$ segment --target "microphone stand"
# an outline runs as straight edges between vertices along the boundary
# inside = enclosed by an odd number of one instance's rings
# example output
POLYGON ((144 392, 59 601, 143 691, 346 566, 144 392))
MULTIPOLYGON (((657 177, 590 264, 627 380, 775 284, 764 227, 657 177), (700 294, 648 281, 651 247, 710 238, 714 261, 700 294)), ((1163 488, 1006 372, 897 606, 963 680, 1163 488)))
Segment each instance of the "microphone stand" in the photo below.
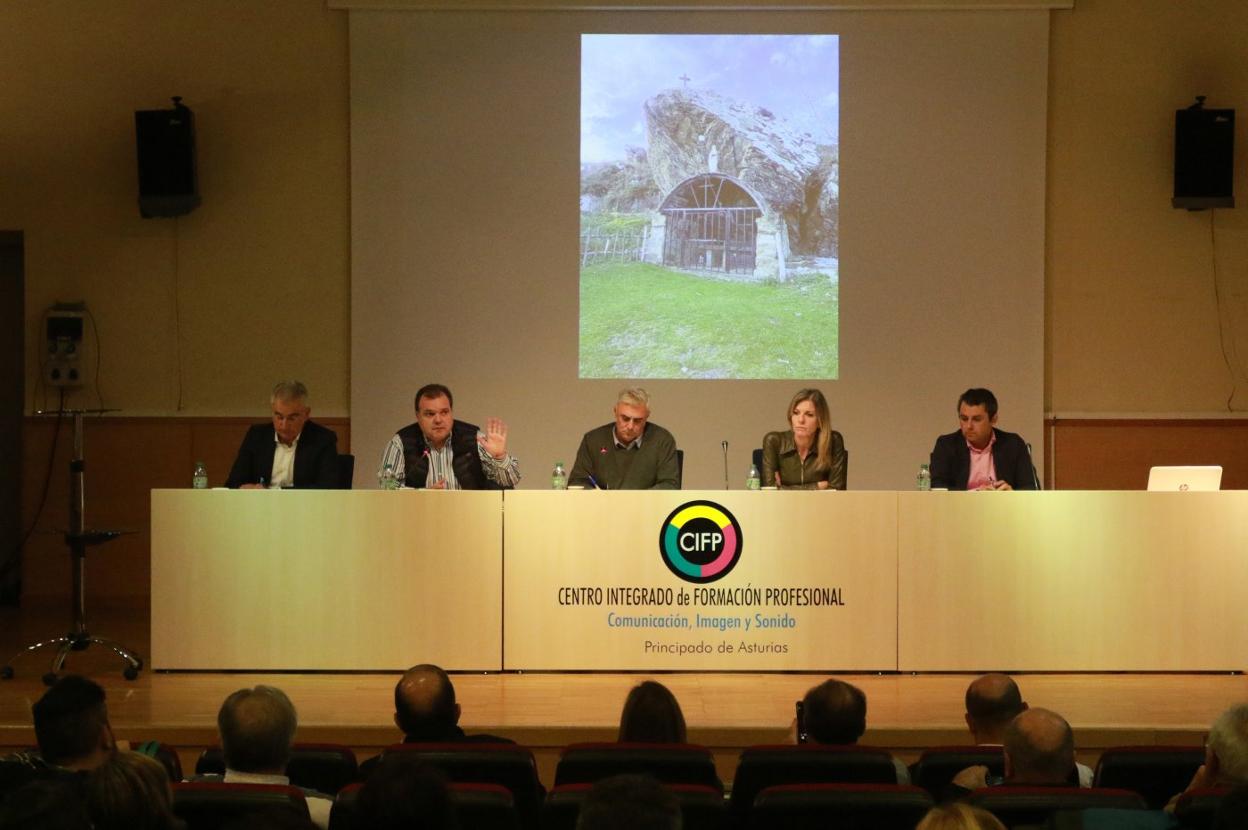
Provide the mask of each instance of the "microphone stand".
POLYGON ((1032 455, 1032 448, 1030 443, 1025 443, 1028 454, 1029 464, 1033 480, 1034 488, 1035 490, 1039 491, 1043 489, 1036 469, 1032 455))
POLYGON ((55 683, 71 651, 82 651, 95 644, 109 649, 126 663, 122 675, 128 680, 134 680, 143 666, 143 659, 134 652, 117 642, 91 635, 86 626, 85 591, 85 561, 88 547, 105 543, 121 535, 121 530, 89 530, 85 525, 85 461, 83 453, 83 415, 100 414, 113 410, 97 409, 93 410, 64 410, 54 413, 39 412, 35 414, 73 415, 73 456, 69 464, 70 483, 69 494, 69 527, 63 536, 71 557, 72 590, 71 594, 72 628, 66 635, 35 643, 22 649, 0 669, 0 679, 12 679, 14 675, 12 664, 18 657, 52 645, 58 647, 49 672, 43 675, 43 682, 50 687, 55 683))

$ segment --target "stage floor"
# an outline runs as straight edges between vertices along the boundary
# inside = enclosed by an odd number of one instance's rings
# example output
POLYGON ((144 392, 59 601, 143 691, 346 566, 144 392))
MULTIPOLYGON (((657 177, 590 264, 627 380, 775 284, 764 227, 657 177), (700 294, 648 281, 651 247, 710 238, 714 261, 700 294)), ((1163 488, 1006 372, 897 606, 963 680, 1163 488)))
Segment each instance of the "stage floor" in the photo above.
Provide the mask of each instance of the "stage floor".
MULTIPOLYGON (((972 674, 891 674, 561 673, 509 674, 456 674, 454 678, 465 729, 507 736, 534 749, 544 781, 550 783, 559 748, 575 741, 614 740, 620 709, 629 688, 649 676, 669 686, 681 704, 692 741, 713 748, 723 776, 730 779, 737 753, 746 745, 785 741, 793 715, 793 702, 826 676, 838 676, 861 687, 868 697, 868 729, 863 743, 891 748, 903 760, 911 761, 927 746, 966 743, 969 739, 963 720, 963 694, 972 674)), ((215 719, 220 700, 236 689, 265 682, 287 691, 299 711, 299 740, 346 743, 364 757, 401 738, 392 721, 395 674, 142 673, 134 682, 122 679, 120 660, 95 647, 70 656, 67 669, 92 676, 106 688, 111 720, 119 739, 159 740, 177 747, 186 767, 202 748, 215 742, 215 719)), ((1081 762, 1093 764, 1104 747, 1127 744, 1200 745, 1211 721, 1231 704, 1248 700, 1248 678, 1240 674, 1080 674, 1018 674, 1025 700, 1061 713, 1073 726, 1081 762)), ((40 677, 47 670, 51 653, 16 660, 17 678, 0 683, 0 748, 33 745, 29 706, 44 692, 40 677)), ((21 644, 54 636, 68 627, 59 618, 0 608, 0 649, 6 658, 21 644)), ((96 613, 91 631, 120 641, 146 655, 149 639, 146 608, 126 608, 96 613)))

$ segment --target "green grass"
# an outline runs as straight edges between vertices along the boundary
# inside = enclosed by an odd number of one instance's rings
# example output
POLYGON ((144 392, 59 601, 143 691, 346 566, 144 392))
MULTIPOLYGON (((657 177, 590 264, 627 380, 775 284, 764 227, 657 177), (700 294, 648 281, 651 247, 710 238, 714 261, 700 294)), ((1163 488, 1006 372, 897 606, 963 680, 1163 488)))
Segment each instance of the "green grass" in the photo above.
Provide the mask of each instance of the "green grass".
POLYGON ((740 283, 690 275, 644 263, 609 263, 582 268, 580 306, 580 376, 584 378, 838 378, 838 285, 824 275, 807 275, 786 283, 740 283))

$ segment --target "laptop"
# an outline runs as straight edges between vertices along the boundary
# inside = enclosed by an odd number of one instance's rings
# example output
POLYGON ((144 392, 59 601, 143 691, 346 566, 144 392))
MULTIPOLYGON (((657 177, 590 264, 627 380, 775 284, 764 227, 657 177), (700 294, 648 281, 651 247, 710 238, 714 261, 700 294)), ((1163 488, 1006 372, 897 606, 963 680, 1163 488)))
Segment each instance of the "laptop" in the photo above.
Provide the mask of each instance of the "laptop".
POLYGON ((1222 466, 1155 466, 1151 467, 1147 487, 1147 491, 1219 491, 1222 474, 1222 466))

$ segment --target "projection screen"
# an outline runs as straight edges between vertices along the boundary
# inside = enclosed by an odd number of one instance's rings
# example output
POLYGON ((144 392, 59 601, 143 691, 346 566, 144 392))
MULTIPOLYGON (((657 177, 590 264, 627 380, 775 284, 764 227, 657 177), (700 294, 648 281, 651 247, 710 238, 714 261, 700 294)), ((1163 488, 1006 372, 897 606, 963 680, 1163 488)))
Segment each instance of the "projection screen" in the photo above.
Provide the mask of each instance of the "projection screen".
MULTIPOLYGON (((425 382, 445 382, 455 393, 455 416, 479 424, 492 415, 505 419, 526 487, 546 487, 555 460, 570 464, 582 433, 608 421, 618 389, 641 384, 652 394, 652 420, 671 430, 685 454, 685 488, 724 487, 726 440, 728 486, 742 488, 752 452, 767 431, 785 429, 788 399, 804 385, 823 389, 850 454, 848 486, 853 489, 908 489, 938 434, 956 429, 955 399, 968 386, 989 386, 1001 401, 1000 426, 1042 444, 1044 199, 1048 10, 689 11, 404 11, 353 9, 350 14, 352 206, 352 451, 357 455, 356 486, 373 486, 382 446, 395 430, 413 420, 413 392, 425 382), (698 289, 677 298, 643 282, 634 268, 599 272, 598 296, 617 300, 598 342, 633 348, 633 357, 668 349, 661 364, 629 358, 586 366, 582 349, 586 195, 582 159, 584 43, 603 62, 617 49, 621 72, 639 71, 624 35, 658 49, 667 35, 676 49, 691 36, 836 46, 836 77, 809 81, 811 97, 835 95, 835 198, 813 213, 821 233, 835 232, 835 248, 807 240, 772 267, 752 285, 813 291, 759 317, 754 299, 713 321, 715 344, 695 338, 690 329, 712 304, 698 289), (774 361, 767 370, 727 371, 703 360, 712 347, 727 353, 755 351, 774 361), (832 302, 835 332, 822 306, 832 302), (788 372, 777 359, 800 363, 788 372)), ((720 201, 733 210, 773 211, 793 242, 785 205, 728 160, 730 140, 693 153, 699 169, 734 195, 720 201)), ((713 286, 738 287, 732 275, 704 274, 743 254, 726 243, 666 264, 651 226, 652 262, 713 286)), ((729 100, 707 105, 721 118, 738 103, 756 123, 782 114, 791 132, 818 130, 809 107, 729 100)), ((700 204, 666 198, 677 189, 676 168, 636 213, 671 218, 700 204)), ((640 100, 704 95, 694 70, 658 78, 640 100)), ((769 255, 757 223, 754 265, 769 255)), ((812 144, 815 166, 828 146, 827 133, 812 144)), ((609 60, 593 83, 610 85, 609 60)), ((642 126, 637 147, 652 153, 642 126)), ((775 60, 801 60, 798 49, 775 60)))

